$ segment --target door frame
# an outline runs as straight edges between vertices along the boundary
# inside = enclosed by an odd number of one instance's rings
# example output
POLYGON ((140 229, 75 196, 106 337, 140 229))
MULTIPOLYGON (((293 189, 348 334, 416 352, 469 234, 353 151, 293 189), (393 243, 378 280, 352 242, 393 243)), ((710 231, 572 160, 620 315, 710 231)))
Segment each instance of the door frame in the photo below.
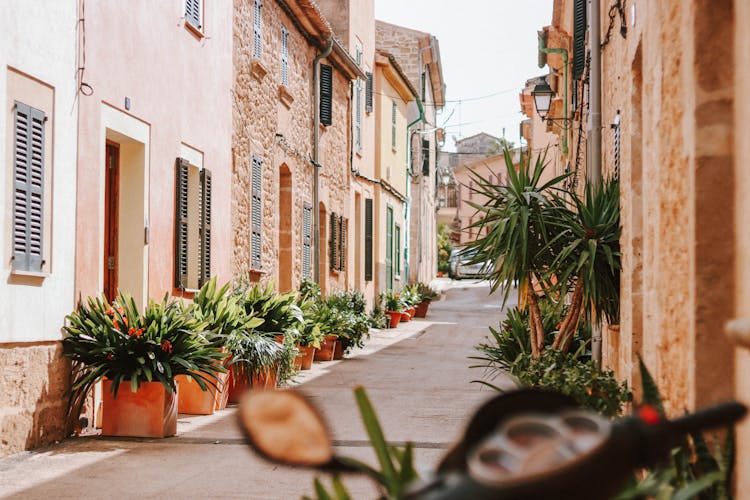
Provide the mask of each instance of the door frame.
POLYGON ((105 184, 104 225, 103 270, 103 291, 108 300, 112 301, 116 297, 118 285, 119 251, 119 206, 120 184, 120 145, 113 141, 107 140, 105 147, 105 170, 104 174, 105 184), (114 167, 110 163, 110 154, 114 150, 114 167))

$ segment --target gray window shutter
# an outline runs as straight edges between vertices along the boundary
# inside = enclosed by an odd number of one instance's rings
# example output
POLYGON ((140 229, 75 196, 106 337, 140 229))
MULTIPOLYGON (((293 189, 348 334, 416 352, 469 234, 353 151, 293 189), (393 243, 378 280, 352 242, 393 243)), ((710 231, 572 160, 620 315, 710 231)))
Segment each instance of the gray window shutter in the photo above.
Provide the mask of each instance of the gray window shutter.
POLYGON ((357 153, 362 150, 361 130, 362 114, 362 81, 358 78, 355 85, 356 90, 355 95, 355 146, 357 153))
POLYGON ((329 65, 321 64, 320 67, 320 122, 324 125, 329 127, 332 123, 332 67, 329 65))
POLYGON ((365 198, 365 205, 365 269, 364 273, 365 277, 365 281, 373 281, 373 199, 369 198, 365 198))
POLYGON ((329 251, 330 255, 329 260, 329 266, 331 270, 338 270, 338 242, 339 234, 338 217, 336 213, 332 212, 330 216, 330 222, 329 226, 330 228, 329 251))
POLYGON ((587 6, 587 0, 574 0, 573 27, 573 79, 580 79, 583 73, 585 65, 586 50, 585 43, 587 24, 586 10, 587 6))
POLYGON ((210 280, 211 274, 211 213, 212 191, 212 179, 210 170, 204 168, 201 172, 201 239, 199 287, 210 280))
POLYGON ((44 263, 43 256, 43 242, 44 156, 44 125, 46 118, 44 112, 19 102, 15 102, 14 132, 13 215, 12 241, 13 249, 13 262, 12 266, 14 270, 41 271, 44 263))
POLYGON ((303 278, 311 278, 311 258, 312 226, 312 206, 306 202, 303 206, 303 219, 302 252, 302 272, 303 278))
POLYGON ((343 217, 339 217, 339 224, 340 227, 339 232, 339 271, 345 271, 346 267, 347 238, 347 227, 348 221, 343 217))
POLYGON ((262 0, 254 0, 254 36, 253 57, 260 59, 262 56, 262 0))
POLYGON ((201 22, 201 7, 202 0, 185 0, 185 17, 187 21, 193 26, 198 29, 202 29, 201 22))
POLYGON ((392 148, 395 149, 396 147, 396 141, 397 133, 396 135, 397 123, 396 119, 397 115, 397 106, 395 101, 392 101, 392 111, 391 115, 392 121, 391 126, 392 124, 392 138, 391 136, 392 142, 392 148))
POLYGON ((187 287, 188 275, 188 180, 189 164, 187 160, 178 157, 176 161, 175 207, 175 288, 184 289, 187 287))
POLYGON ((370 72, 366 72, 366 80, 365 103, 365 109, 367 113, 371 113, 373 110, 373 74, 370 72))
POLYGON ((252 164, 252 186, 251 221, 251 268, 255 270, 260 270, 262 263, 261 253, 262 249, 261 239, 262 231, 262 160, 253 155, 252 164))
POLYGON ((282 26, 281 29, 281 81, 282 85, 288 85, 288 57, 289 53, 288 36, 288 32, 286 28, 282 26))

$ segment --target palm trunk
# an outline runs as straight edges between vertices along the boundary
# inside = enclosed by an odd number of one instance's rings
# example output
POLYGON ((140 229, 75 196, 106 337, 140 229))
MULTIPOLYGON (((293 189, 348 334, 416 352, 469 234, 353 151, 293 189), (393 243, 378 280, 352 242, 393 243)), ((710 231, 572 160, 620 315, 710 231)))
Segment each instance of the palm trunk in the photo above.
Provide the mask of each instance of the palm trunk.
POLYGON ((571 304, 558 332, 553 343, 553 348, 561 350, 564 352, 568 350, 576 329, 577 329, 583 301, 583 287, 582 280, 578 279, 576 283, 571 301, 571 304))
POLYGON ((544 347, 544 336, 545 334, 541 318, 541 314, 539 308, 538 298, 531 284, 528 291, 529 323, 530 322, 532 355, 535 357, 539 357, 544 347))

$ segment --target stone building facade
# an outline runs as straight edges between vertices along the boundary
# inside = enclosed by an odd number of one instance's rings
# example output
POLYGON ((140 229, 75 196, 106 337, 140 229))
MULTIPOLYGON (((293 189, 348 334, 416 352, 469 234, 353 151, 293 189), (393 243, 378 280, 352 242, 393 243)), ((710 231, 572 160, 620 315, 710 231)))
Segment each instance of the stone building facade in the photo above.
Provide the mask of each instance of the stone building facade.
POLYGON ((76 190, 76 136, 77 124, 76 39, 77 1, 68 0, 41 4, 16 1, 5 4, 0 26, 0 104, 4 113, 0 125, 0 153, 4 171, 0 179, 0 347, 0 457, 61 439, 66 435, 65 419, 69 364, 63 356, 60 342, 63 317, 74 307, 75 194, 76 190), (36 234, 42 241, 32 250, 18 248, 19 238, 25 248, 25 237, 15 227, 31 226, 17 217, 21 205, 14 195, 16 181, 23 181, 19 172, 25 171, 32 155, 17 151, 26 144, 26 125, 29 115, 36 134, 32 150, 40 172, 41 204, 36 206, 42 216, 36 234), (21 257, 36 257, 30 262, 21 257))
POLYGON ((445 84, 443 78, 438 39, 433 35, 376 20, 376 47, 394 56, 413 85, 419 93, 416 109, 412 107, 409 113, 408 135, 409 149, 409 171, 410 175, 407 212, 409 222, 407 239, 409 246, 407 253, 408 280, 428 282, 435 276, 437 268, 437 228, 436 217, 438 206, 437 154, 440 148, 441 134, 436 122, 436 113, 443 108, 445 101, 445 84))
MULTIPOLYGON (((332 240, 341 230, 341 216, 351 229, 350 185, 351 117, 351 80, 365 75, 343 46, 314 2, 301 1, 234 2, 234 48, 233 131, 232 150, 233 162, 232 225, 234 232, 233 274, 237 277, 249 276, 252 281, 275 281, 281 290, 296 289, 304 278, 314 279, 318 275, 323 291, 347 287, 347 276, 352 264, 348 245, 344 244, 344 264, 331 265, 341 248, 332 254, 332 240), (313 165, 315 136, 314 94, 316 86, 313 64, 331 41, 331 54, 321 59, 321 65, 331 69, 331 119, 329 125, 319 124, 318 168, 313 165), (319 172, 319 204, 313 207, 315 168, 319 172), (260 220, 253 217, 254 197, 260 199, 260 220), (320 229, 319 247, 315 248, 315 226, 316 214, 320 229), (256 164, 256 186, 252 186, 256 164), (320 261, 316 275, 315 261, 320 261)), ((349 241, 348 231, 342 241, 349 241)))
MULTIPOLYGON (((750 147, 740 136, 750 117, 750 72, 750 7, 744 0, 665 0, 661 2, 635 1, 610 21, 606 12, 601 12, 602 66, 602 166, 604 175, 618 175, 621 183, 622 257, 620 326, 604 334, 604 362, 637 389, 638 385, 637 356, 642 356, 662 391, 668 413, 675 415, 733 397, 750 403, 750 356, 747 349, 750 345, 748 246, 750 212, 746 194, 750 184, 747 167, 750 147), (730 336, 723 334, 728 321, 739 317, 727 327, 730 336)), ((750 421, 738 425, 737 498, 750 495, 750 421)), ((573 0, 554 1, 553 28, 574 36, 573 0)))

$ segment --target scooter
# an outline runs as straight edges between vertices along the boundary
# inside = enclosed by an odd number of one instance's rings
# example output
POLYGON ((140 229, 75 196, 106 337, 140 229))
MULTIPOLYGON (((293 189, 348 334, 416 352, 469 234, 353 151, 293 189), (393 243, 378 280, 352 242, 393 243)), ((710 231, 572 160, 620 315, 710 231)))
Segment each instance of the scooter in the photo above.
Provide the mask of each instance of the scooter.
MULTIPOLYGON (((737 402, 724 403, 672 420, 665 419, 652 407, 641 407, 636 415, 611 421, 581 407, 570 398, 559 393, 539 390, 519 390, 494 397, 478 409, 470 421, 462 438, 440 462, 431 477, 413 483, 398 497, 417 500, 490 499, 565 499, 594 500, 609 499, 618 493, 637 468, 651 466, 667 458, 672 449, 682 443, 687 435, 734 424, 745 416, 747 407, 737 402)), ((239 407, 240 424, 254 450, 266 459, 289 465, 310 467, 329 472, 368 472, 361 467, 352 466, 352 460, 335 456, 329 430, 317 409, 300 392, 288 391, 251 391, 244 396, 239 407)))

